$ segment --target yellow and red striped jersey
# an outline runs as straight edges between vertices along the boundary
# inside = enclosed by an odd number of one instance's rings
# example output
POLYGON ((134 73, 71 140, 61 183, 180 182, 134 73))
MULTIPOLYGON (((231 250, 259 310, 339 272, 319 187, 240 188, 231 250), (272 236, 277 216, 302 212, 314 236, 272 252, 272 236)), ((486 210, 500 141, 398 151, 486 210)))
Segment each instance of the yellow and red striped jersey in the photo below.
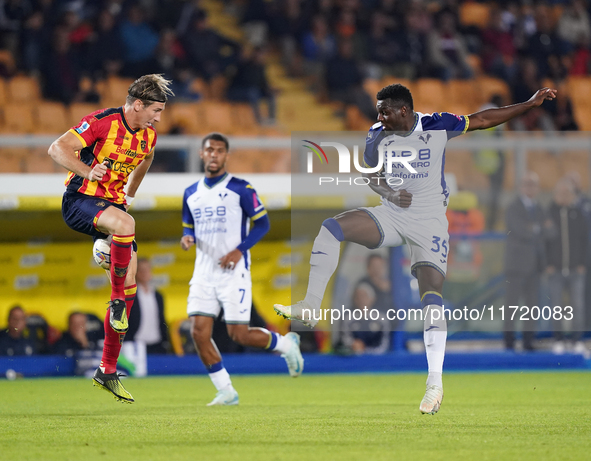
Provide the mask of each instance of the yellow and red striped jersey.
POLYGON ((84 117, 79 124, 68 131, 73 134, 82 142, 83 149, 77 153, 80 160, 92 168, 97 164, 107 161, 108 170, 101 180, 92 182, 70 171, 65 183, 68 191, 73 191, 96 197, 101 197, 113 202, 121 204, 125 201, 124 187, 130 174, 143 160, 146 156, 152 153, 156 144, 157 134, 153 127, 136 131, 131 129, 125 118, 123 107, 98 110, 84 117))

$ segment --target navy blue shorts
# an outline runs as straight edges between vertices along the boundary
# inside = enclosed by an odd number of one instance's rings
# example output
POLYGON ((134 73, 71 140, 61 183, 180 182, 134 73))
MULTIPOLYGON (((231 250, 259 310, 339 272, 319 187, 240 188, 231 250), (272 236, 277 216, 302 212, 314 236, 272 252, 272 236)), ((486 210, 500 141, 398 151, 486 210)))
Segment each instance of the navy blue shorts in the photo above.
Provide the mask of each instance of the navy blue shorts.
MULTIPOLYGON (((65 223, 72 229, 78 232, 92 236, 94 241, 98 239, 105 239, 109 236, 96 229, 95 223, 101 213, 111 205, 126 212, 124 205, 111 202, 103 198, 90 196, 75 192, 66 192, 63 197, 62 204, 62 213, 65 223)), ((134 239, 133 244, 133 250, 137 253, 137 245, 134 239)))

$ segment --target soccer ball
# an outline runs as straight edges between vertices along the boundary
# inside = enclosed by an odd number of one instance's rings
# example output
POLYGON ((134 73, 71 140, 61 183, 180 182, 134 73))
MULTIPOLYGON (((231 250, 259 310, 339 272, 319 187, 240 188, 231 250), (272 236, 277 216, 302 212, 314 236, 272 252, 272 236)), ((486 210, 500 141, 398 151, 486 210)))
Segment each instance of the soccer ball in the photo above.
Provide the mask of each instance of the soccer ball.
POLYGON ((102 239, 98 239, 94 242, 93 249, 93 257, 95 262, 102 268, 106 270, 110 269, 111 262, 110 251, 110 244, 108 240, 102 239))

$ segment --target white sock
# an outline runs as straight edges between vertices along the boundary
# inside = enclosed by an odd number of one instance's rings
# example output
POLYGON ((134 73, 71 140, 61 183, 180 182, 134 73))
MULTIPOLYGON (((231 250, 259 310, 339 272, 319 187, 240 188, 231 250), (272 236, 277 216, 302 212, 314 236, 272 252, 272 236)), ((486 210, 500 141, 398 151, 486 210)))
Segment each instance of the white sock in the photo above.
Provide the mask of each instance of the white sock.
POLYGON ((275 347, 271 350, 279 352, 282 354, 286 354, 293 345, 293 341, 285 337, 278 334, 276 334, 277 340, 275 347))
POLYGON ((337 268, 340 254, 340 243, 326 227, 322 226, 319 233, 314 242, 310 259, 310 270, 308 287, 305 299, 306 303, 316 311, 320 309, 321 304, 328 282, 337 268))
POLYGON ((423 309, 424 327, 424 339, 429 373, 426 386, 435 385, 442 387, 442 372, 445 352, 447 333, 447 323, 444 314, 443 307, 438 305, 428 305, 423 309))
POLYGON ((219 391, 227 387, 232 387, 230 376, 224 367, 220 370, 209 374, 209 376, 212 382, 218 391, 219 391))

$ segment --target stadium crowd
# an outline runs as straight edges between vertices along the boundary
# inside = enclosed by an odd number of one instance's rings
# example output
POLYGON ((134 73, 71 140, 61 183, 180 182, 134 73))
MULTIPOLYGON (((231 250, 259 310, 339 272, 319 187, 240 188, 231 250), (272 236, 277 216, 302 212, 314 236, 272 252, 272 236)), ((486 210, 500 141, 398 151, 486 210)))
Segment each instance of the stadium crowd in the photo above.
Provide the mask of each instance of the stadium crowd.
MULTIPOLYGON (((288 0, 284 2, 256 0, 248 3, 242 16, 247 30, 252 30, 256 41, 270 40, 281 45, 284 63, 293 75, 306 75, 312 79, 315 88, 333 99, 357 105, 368 118, 373 118, 373 95, 362 94, 363 78, 379 79, 389 76, 413 80, 419 78, 470 79, 479 71, 504 80, 510 85, 512 101, 504 101, 505 104, 525 100, 546 81, 551 80, 556 86, 568 76, 589 75, 591 26, 589 19, 589 5, 583 0, 544 2, 515 1, 487 2, 463 2, 452 0, 428 1, 365 0, 317 1, 288 0), (470 12, 470 4, 475 5, 478 16, 470 12)), ((543 108, 544 113, 521 119, 515 129, 576 129, 570 101, 559 102, 543 108)))
MULTIPOLYGON (((274 93, 265 75, 265 48, 279 53, 289 74, 295 77, 306 77, 320 97, 358 106, 366 118, 375 118, 373 95, 363 90, 363 79, 389 76, 412 80, 421 78, 452 79, 469 79, 480 72, 503 79, 510 85, 512 102, 523 100, 544 83, 550 81, 557 85, 569 76, 589 75, 591 27, 588 3, 584 0, 541 2, 520 1, 466 2, 451 0, 225 0, 226 11, 240 19, 247 43, 238 43, 223 36, 210 26, 207 14, 200 0, 101 0, 3 0, 0 5, 0 75, 8 78, 19 72, 40 77, 44 98, 65 102, 98 102, 97 83, 110 76, 136 77, 148 73, 163 73, 174 80, 174 91, 178 100, 193 101, 201 97, 192 84, 195 78, 210 82, 221 78, 227 100, 251 102, 259 123, 265 122, 258 110, 258 101, 268 99, 270 123, 275 117, 274 93)), ((570 101, 559 99, 536 115, 520 121, 515 129, 577 129, 570 101)))

